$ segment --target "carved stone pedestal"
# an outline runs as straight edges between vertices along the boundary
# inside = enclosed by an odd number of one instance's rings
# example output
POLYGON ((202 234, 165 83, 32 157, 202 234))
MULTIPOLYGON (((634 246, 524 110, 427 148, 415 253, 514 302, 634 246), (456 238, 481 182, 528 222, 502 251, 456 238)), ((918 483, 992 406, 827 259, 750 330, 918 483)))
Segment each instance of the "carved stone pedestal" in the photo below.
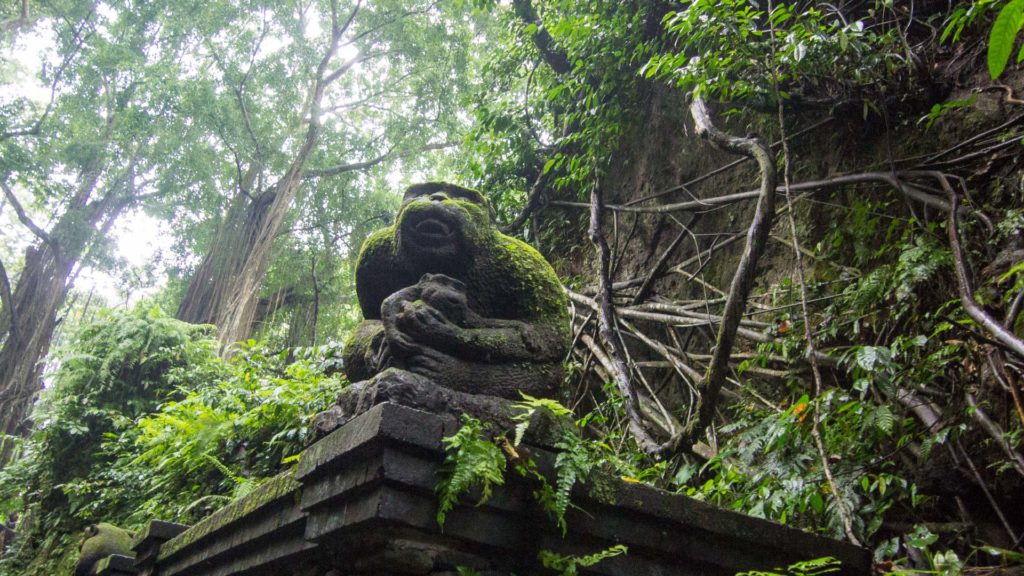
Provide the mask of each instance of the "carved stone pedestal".
MULTIPOLYGON (((609 576, 732 575, 741 570, 771 569, 798 561, 830 555, 843 561, 843 575, 870 574, 869 554, 860 548, 721 509, 694 500, 616 478, 593 476, 574 490, 573 501, 579 508, 568 513, 568 533, 564 535, 535 505, 531 485, 511 476, 486 504, 474 508, 470 501, 450 512, 443 530, 436 523, 438 473, 444 458, 442 438, 456 432, 457 420, 387 403, 374 406, 306 449, 295 472, 277 478, 161 545, 147 573, 157 576, 299 575, 305 576, 406 575, 455 576, 460 568, 470 568, 483 575, 544 574, 537 553, 544 549, 563 554, 588 555, 619 543, 628 546, 628 554, 604 560, 582 573, 609 576)), ((554 457, 543 447, 530 450, 542 467, 554 457)))

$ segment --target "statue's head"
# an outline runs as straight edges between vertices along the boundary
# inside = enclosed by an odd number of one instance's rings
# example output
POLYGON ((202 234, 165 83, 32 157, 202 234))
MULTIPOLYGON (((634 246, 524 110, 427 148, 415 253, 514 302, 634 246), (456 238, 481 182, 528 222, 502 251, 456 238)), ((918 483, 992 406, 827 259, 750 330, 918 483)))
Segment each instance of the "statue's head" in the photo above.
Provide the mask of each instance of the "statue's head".
POLYGON ((399 249, 406 258, 450 261, 472 256, 476 249, 486 244, 494 230, 493 223, 494 213, 488 201, 480 192, 451 184, 439 182, 431 182, 411 186, 406 190, 395 226, 399 249))

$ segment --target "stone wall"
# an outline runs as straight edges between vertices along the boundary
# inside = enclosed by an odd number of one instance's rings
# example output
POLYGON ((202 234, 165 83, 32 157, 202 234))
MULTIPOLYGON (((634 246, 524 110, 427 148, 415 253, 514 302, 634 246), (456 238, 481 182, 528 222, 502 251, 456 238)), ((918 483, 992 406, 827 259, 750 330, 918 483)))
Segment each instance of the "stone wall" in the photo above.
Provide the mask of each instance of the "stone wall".
MULTIPOLYGON (((444 457, 442 438, 457 431, 457 420, 391 404, 379 404, 306 449, 296 470, 278 477, 191 528, 156 521, 136 539, 137 562, 131 568, 121 559, 106 563, 101 574, 136 574, 148 576, 196 576, 261 575, 336 576, 380 574, 454 576, 460 568, 470 568, 483 575, 544 574, 537 555, 542 550, 582 556, 622 543, 629 551, 585 569, 584 574, 615 576, 696 575, 730 576, 744 570, 777 568, 798 561, 830 555, 843 561, 842 575, 870 574, 870 557, 864 549, 711 506, 693 499, 613 477, 593 475, 575 488, 565 535, 536 505, 528 482, 511 478, 483 506, 472 506, 473 498, 449 513, 443 530, 436 523, 437 500, 435 491, 444 457)), ((530 449, 542 471, 551 467, 555 453, 540 439, 530 449)))

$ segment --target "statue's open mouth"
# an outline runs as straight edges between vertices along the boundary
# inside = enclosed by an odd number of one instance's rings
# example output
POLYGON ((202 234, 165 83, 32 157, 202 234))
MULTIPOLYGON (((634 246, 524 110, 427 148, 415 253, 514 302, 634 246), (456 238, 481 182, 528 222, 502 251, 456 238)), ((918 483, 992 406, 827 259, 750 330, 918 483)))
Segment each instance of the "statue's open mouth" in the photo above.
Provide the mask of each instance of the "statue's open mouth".
POLYGON ((430 210, 418 213, 410 214, 405 225, 407 230, 411 232, 417 243, 424 247, 438 248, 451 245, 456 241, 457 231, 457 225, 441 210, 430 210))
POLYGON ((446 239, 452 234, 451 227, 447 224, 437 219, 432 218, 428 218, 417 223, 414 227, 414 229, 418 235, 426 237, 432 237, 440 239, 446 239))

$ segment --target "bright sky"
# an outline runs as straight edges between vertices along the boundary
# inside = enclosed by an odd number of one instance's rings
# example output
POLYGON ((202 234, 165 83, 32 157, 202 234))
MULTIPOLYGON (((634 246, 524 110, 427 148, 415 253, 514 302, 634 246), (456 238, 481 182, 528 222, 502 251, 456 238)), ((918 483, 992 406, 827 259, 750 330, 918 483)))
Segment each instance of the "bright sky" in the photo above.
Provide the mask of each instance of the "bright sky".
MULTIPOLYGON (((118 270, 106 271, 85 267, 79 271, 74 285, 78 291, 103 297, 110 306, 129 305, 156 291, 166 283, 166 271, 163 266, 157 266, 154 274, 146 275, 155 285, 127 294, 123 294, 124 278, 139 278, 132 271, 158 259, 159 255, 171 253, 172 233, 167 225, 136 210, 120 215, 110 232, 114 243, 114 256, 125 263, 118 270)), ((37 76, 43 65, 55 66, 59 64, 53 49, 55 42, 53 31, 45 25, 38 25, 29 33, 19 35, 17 43, 9 48, 0 47, 0 68, 17 88, 11 96, 0 93, 0 104, 12 96, 25 96, 39 103, 41 109, 50 99, 49 87, 40 83, 37 76)), ((13 218, 13 211, 7 209, 0 217, 3 227, 0 231, 0 255, 13 256, 34 240, 28 231, 13 218)), ((311 39, 324 34, 320 21, 322 16, 312 10, 307 15, 305 32, 311 39)), ((266 56, 286 45, 282 39, 269 35, 261 45, 260 56, 266 56)), ((359 53, 354 45, 343 45, 337 57, 341 62, 355 57, 359 53)), ((54 215, 37 213, 31 215, 44 229, 54 215)), ((398 172, 387 174, 390 183, 393 179, 394 189, 399 189, 402 178, 398 172)), ((14 189, 27 208, 28 191, 14 189)), ((108 9, 101 3, 99 10, 101 14, 108 9)), ((114 13, 105 15, 113 19, 114 13)))
POLYGON ((171 233, 168 224, 138 211, 134 211, 122 215, 115 224, 111 232, 115 247, 115 255, 126 262, 124 266, 110 273, 86 267, 81 270, 75 283, 76 289, 83 292, 90 292, 103 297, 110 306, 129 305, 148 295, 155 293, 166 282, 166 272, 164 266, 158 266, 156 270, 156 284, 125 294, 118 289, 118 280, 133 268, 140 268, 157 259, 158 255, 169 251, 171 244, 171 233))

